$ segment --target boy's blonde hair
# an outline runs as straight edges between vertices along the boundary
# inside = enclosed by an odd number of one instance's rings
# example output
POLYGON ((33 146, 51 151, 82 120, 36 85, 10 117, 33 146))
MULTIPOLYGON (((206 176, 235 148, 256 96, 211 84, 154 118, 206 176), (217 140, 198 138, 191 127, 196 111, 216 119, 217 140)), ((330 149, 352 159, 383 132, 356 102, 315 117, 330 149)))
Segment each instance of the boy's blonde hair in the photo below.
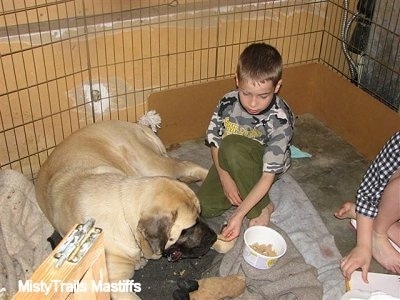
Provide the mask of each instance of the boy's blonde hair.
POLYGON ((246 47, 239 57, 236 73, 237 79, 239 82, 243 80, 249 80, 255 83, 263 83, 266 81, 271 80, 275 86, 277 85, 282 76, 283 65, 281 56, 277 49, 272 46, 265 43, 255 43, 246 47))

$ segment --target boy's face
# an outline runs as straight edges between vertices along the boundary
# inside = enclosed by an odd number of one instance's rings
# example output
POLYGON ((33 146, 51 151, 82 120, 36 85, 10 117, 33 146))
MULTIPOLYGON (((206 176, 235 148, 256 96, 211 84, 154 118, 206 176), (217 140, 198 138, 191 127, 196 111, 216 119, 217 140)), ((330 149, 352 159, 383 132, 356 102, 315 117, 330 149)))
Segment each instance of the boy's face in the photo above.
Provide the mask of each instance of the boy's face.
POLYGON ((281 85, 282 80, 281 79, 275 87, 271 80, 266 80, 264 83, 251 81, 252 80, 243 80, 239 81, 236 77, 236 83, 238 88, 240 101, 242 105, 246 110, 249 114, 256 115, 260 113, 267 108, 270 104, 274 96, 274 94, 278 92, 281 85))

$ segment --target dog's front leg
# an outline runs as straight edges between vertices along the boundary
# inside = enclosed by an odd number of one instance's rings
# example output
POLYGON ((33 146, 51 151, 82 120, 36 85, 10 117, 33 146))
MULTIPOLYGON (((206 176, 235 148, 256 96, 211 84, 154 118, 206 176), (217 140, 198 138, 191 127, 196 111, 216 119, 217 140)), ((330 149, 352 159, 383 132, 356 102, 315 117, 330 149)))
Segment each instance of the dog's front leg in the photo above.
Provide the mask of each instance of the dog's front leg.
POLYGON ((208 173, 208 170, 194 163, 187 161, 180 161, 182 162, 178 162, 178 170, 179 170, 177 178, 179 180, 186 183, 191 183, 200 181, 203 182, 206 177, 208 173))

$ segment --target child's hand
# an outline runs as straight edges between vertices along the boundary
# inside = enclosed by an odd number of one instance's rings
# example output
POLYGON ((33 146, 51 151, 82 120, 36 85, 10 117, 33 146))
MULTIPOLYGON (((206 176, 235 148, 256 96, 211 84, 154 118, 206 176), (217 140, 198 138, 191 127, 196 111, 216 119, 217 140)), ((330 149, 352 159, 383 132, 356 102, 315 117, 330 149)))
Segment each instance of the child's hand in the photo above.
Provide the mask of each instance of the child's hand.
POLYGON ((220 177, 221 181, 225 195, 229 201, 233 206, 239 206, 242 202, 239 191, 234 181, 231 176, 227 174, 221 178, 220 177))
POLYGON ((362 277, 364 282, 368 283, 367 276, 372 256, 371 250, 365 247, 356 246, 349 254, 342 259, 340 267, 344 276, 349 279, 351 278, 351 275, 356 269, 361 268, 362 270, 362 277))
POLYGON ((232 215, 228 222, 228 223, 224 229, 223 228, 222 235, 227 239, 225 240, 230 241, 239 236, 243 218, 242 218, 238 216, 232 215))

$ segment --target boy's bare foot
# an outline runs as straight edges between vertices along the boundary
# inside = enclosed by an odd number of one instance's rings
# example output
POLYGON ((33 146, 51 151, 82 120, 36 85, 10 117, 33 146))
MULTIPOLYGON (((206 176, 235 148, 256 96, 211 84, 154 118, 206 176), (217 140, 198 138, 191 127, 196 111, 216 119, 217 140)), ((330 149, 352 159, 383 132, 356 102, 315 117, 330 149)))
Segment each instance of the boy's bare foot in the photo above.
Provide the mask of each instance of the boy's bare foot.
POLYGON ((373 256, 383 267, 392 272, 400 274, 400 253, 393 247, 389 241, 387 234, 380 234, 373 231, 372 238, 372 252, 373 256))
POLYGON ((274 211, 274 205, 271 201, 262 211, 260 215, 257 217, 250 220, 249 224, 250 228, 252 226, 260 225, 262 226, 266 226, 269 224, 270 218, 272 214, 274 211))
POLYGON ((344 202, 341 206, 334 214, 335 217, 339 219, 345 219, 349 218, 356 219, 356 214, 355 210, 356 206, 354 202, 353 202, 347 201, 349 202, 344 202))

